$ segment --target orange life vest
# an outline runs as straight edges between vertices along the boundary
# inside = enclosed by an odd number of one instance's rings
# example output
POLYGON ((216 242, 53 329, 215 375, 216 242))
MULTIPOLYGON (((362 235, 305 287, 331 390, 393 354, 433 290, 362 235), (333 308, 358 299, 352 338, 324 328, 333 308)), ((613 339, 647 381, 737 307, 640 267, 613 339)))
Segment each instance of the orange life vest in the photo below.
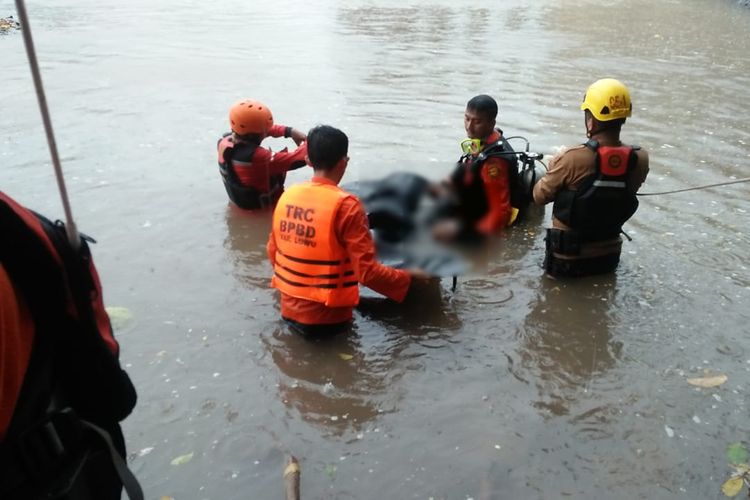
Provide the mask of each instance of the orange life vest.
POLYGON ((341 203, 352 195, 333 185, 309 182, 289 188, 281 197, 274 211, 272 232, 277 248, 272 285, 283 293, 294 297, 321 303, 328 307, 354 307, 359 299, 358 281, 344 247, 339 241, 335 231, 335 218, 341 203))

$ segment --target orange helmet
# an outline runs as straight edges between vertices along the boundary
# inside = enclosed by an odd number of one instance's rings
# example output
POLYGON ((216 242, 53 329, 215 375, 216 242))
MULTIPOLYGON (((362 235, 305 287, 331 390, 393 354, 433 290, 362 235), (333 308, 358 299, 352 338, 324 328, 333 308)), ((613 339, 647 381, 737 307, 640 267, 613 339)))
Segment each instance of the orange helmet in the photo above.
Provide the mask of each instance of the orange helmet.
POLYGON ((229 118, 232 131, 238 135, 257 134, 265 135, 270 128, 274 123, 272 114, 270 109, 260 102, 249 99, 244 99, 231 106, 229 114, 229 118))

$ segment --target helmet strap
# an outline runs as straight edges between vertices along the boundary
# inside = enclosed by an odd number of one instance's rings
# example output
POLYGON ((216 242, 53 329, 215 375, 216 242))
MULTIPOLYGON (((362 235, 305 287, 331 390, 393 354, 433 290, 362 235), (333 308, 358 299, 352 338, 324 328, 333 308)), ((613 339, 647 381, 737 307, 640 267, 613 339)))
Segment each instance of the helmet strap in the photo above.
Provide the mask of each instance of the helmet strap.
POLYGON ((240 135, 234 132, 235 141, 240 141, 252 145, 259 146, 262 141, 263 137, 259 134, 250 134, 240 135))
POLYGON ((589 110, 585 110, 584 115, 585 119, 585 123, 586 133, 587 138, 591 138, 596 132, 595 128, 597 123, 593 116, 589 110))

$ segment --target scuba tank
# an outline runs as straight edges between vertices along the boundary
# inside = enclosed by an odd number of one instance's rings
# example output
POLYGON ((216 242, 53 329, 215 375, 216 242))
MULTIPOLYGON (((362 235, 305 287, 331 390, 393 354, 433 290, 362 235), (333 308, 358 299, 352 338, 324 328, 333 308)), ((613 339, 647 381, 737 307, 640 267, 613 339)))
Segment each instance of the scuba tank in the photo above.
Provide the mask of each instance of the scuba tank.
POLYGON ((521 167, 519 170, 517 180, 517 188, 519 192, 519 196, 528 204, 533 201, 533 189, 535 185, 546 173, 546 168, 538 161, 543 158, 543 154, 539 153, 521 153, 519 157, 521 161, 521 167))
POLYGON ((503 137, 498 143, 491 145, 476 156, 475 162, 482 163, 491 157, 501 157, 507 159, 511 167, 510 177, 511 205, 522 213, 528 205, 533 202, 533 187, 546 173, 546 168, 541 161, 544 154, 529 151, 530 143, 524 136, 512 136, 507 138, 503 137), (524 151, 515 151, 508 142, 517 138, 525 142, 524 151))

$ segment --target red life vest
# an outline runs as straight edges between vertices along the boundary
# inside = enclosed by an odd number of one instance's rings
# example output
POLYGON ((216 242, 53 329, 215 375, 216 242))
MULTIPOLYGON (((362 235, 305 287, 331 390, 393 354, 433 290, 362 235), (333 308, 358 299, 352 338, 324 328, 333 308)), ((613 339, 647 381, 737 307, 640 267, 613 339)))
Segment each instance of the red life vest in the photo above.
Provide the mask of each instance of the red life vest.
POLYGON ((253 186, 246 185, 241 182, 235 169, 236 163, 252 164, 252 160, 258 145, 246 143, 239 145, 235 144, 230 133, 221 138, 217 146, 219 169, 226 192, 231 201, 241 208, 249 210, 263 209, 272 206, 283 188, 285 176, 275 176, 269 179, 269 192, 262 192, 253 186))

